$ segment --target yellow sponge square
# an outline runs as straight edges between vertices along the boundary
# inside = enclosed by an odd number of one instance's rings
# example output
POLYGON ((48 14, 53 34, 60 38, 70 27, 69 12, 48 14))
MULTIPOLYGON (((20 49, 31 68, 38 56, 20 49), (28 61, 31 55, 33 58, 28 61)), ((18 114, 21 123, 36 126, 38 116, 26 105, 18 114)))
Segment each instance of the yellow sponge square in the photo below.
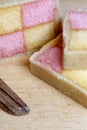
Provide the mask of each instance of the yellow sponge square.
POLYGON ((71 33, 70 45, 70 49, 73 50, 87 50, 87 30, 80 30, 78 31, 72 30, 71 33))
POLYGON ((73 81, 79 85, 87 90, 87 70, 70 70, 72 71, 68 70, 63 70, 62 73, 64 76, 73 81))
POLYGON ((12 7, 1 9, 0 10, 0 34, 5 34, 16 31, 17 30, 18 30, 22 29, 22 25, 21 18, 22 20, 21 15, 21 7, 19 6, 14 6, 16 7, 12 7))
POLYGON ((28 50, 35 49, 36 49, 42 46, 55 37, 55 33, 54 22, 49 22, 51 23, 41 24, 43 25, 38 25, 38 26, 27 29, 25 29, 24 34, 25 43, 28 49, 28 50))

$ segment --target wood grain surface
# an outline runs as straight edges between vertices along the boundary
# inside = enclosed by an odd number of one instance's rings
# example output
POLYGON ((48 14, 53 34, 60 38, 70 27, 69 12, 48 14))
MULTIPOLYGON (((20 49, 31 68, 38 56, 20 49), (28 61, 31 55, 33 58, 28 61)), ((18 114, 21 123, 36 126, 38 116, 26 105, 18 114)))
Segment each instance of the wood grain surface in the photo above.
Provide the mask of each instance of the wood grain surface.
POLYGON ((51 86, 47 84, 33 75, 32 74, 30 71, 29 66, 29 59, 28 61, 29 56, 25 55, 21 55, 11 58, 10 58, 0 61, 0 78, 2 78, 18 95, 19 96, 30 106, 30 112, 28 115, 20 117, 16 117, 8 114, 2 110, 0 108, 0 130, 87 130, 87 109, 82 106, 66 96, 59 92, 51 86))

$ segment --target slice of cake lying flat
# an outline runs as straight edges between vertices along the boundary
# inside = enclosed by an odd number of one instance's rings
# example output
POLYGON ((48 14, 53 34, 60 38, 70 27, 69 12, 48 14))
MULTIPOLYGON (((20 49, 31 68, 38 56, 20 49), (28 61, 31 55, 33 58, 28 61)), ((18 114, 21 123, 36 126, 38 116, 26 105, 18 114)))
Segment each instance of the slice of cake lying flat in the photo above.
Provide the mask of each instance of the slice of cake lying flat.
POLYGON ((65 69, 70 69, 68 70, 75 69, 87 69, 87 12, 81 11, 69 11, 66 15, 64 20, 63 31, 64 48, 63 59, 63 65, 65 69))
POLYGON ((30 64, 31 72, 35 75, 49 84, 53 86, 61 92, 67 95, 75 100, 84 106, 87 107, 87 80, 86 76, 87 74, 87 70, 73 70, 69 71, 64 69, 63 67, 62 60, 63 54, 62 37, 60 34, 57 38, 49 42, 48 44, 41 48, 41 50, 33 54, 30 59, 30 64))
POLYGON ((55 0, 31 0, 33 1, 27 0, 26 1, 20 0, 22 1, 18 0, 15 2, 1 5, 0 10, 0 58, 12 56, 16 54, 28 51, 32 51, 41 47, 49 41, 56 37, 56 33, 55 26, 56 10, 58 10, 56 4, 57 1, 55 0))

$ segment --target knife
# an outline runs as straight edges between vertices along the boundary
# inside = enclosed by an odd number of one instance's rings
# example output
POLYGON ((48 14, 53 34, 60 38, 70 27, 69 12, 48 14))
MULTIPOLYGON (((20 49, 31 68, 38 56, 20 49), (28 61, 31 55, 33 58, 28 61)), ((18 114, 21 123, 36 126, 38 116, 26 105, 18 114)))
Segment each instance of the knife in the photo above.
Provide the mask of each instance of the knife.
POLYGON ((14 91, 10 89, 6 83, 1 79, 0 80, 0 107, 5 111, 10 114, 17 116, 20 116, 28 114, 30 110, 28 106, 27 107, 27 103, 26 105, 23 100, 19 97, 17 95, 14 91))

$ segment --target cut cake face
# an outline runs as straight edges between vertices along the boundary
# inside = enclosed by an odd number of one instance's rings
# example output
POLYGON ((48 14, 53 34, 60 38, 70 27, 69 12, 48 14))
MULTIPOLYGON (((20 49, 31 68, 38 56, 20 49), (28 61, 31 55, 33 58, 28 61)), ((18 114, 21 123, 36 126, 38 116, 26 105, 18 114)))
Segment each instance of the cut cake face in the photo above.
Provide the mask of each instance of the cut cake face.
POLYGON ((49 84, 53 86, 61 92, 75 100, 84 106, 87 107, 87 82, 86 78, 87 70, 65 70, 63 67, 62 61, 61 58, 63 55, 63 49, 61 45, 62 40, 61 39, 61 35, 55 39, 48 43, 48 44, 41 48, 41 50, 33 54, 30 59, 30 64, 31 72, 35 75, 43 80, 49 84))
POLYGON ((70 11, 69 13, 69 17, 70 31, 70 42, 69 49, 72 50, 87 50, 87 23, 86 25, 87 21, 87 12, 82 12, 70 11))
POLYGON ((57 8, 56 4, 56 0, 37 0, 35 1, 28 1, 24 3, 22 1, 15 5, 15 4, 3 7, 0 8, 0 39, 4 39, 2 40, 4 41, 0 40, 0 50, 2 50, 0 54, 1 59, 2 58, 12 56, 16 54, 25 52, 29 51, 31 52, 34 50, 38 49, 49 41, 53 39, 56 35, 55 28, 55 11, 57 8), (20 41, 19 38, 15 39, 15 33, 18 38, 21 31, 22 35, 20 41), (18 49, 14 48, 18 46, 18 49), (12 52, 12 49, 14 53, 10 53, 12 52), (9 41, 6 41, 7 39, 9 41), (4 43, 5 40, 6 42, 4 43), (14 44, 15 41, 15 46, 14 44))
POLYGON ((87 21, 87 12, 81 11, 69 11, 66 15, 64 20, 63 29, 64 46, 63 61, 63 66, 64 68, 69 70, 76 69, 87 69, 87 23, 86 25, 87 21))

